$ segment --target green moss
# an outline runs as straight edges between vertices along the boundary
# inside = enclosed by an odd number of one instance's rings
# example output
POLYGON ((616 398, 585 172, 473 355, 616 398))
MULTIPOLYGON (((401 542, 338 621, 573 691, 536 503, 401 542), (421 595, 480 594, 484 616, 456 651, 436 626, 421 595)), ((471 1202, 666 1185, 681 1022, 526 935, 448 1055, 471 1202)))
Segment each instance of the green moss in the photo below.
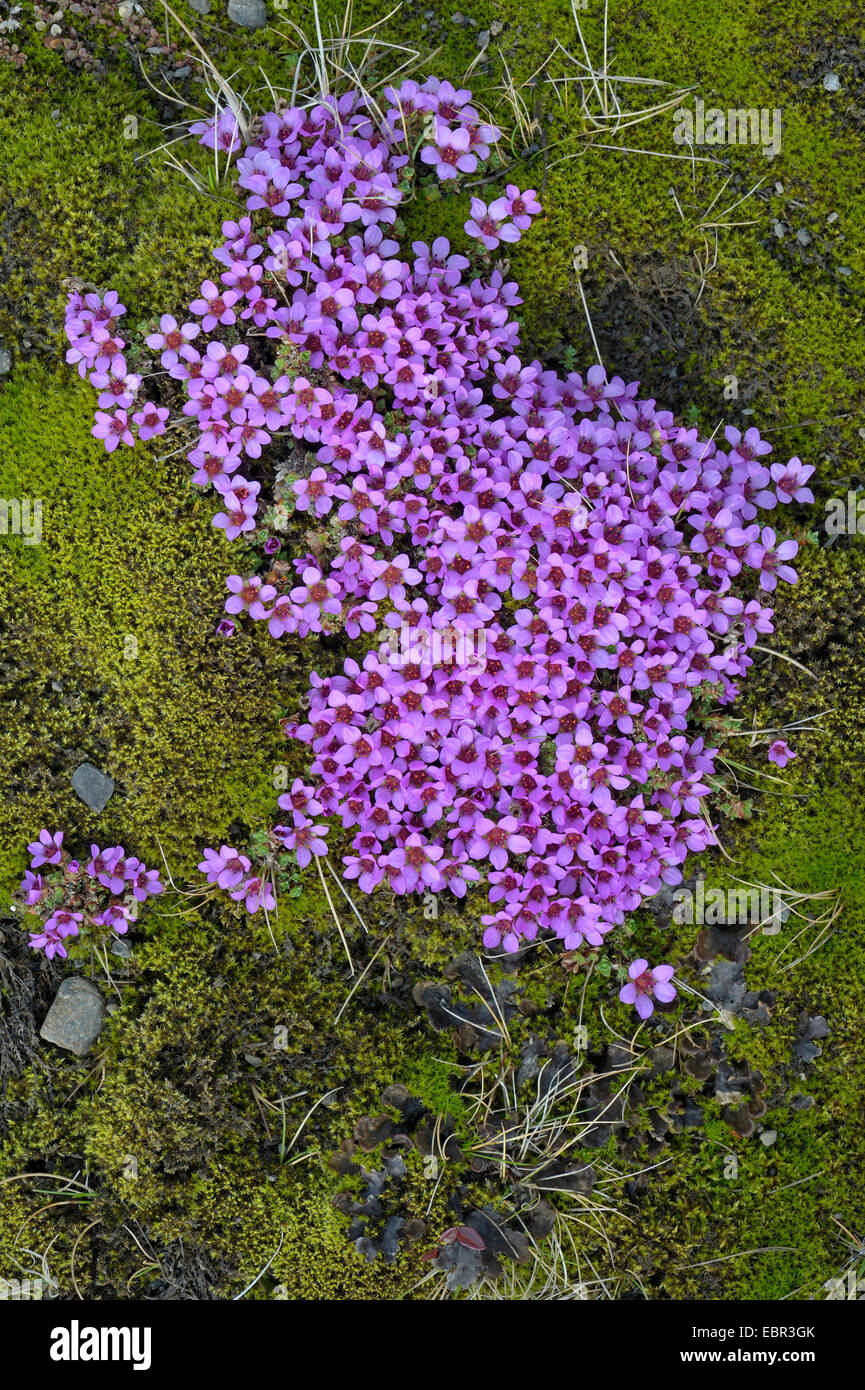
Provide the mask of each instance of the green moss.
POLYGON ((0 547, 0 580, 8 597, 0 623, 14 718, 5 722, 0 737, 5 774, 21 790, 7 810, 0 836, 3 887, 23 866, 23 848, 43 824, 65 828, 70 837, 87 837, 93 827, 91 815, 70 789, 70 773, 87 758, 115 778, 116 790, 98 825, 102 836, 121 839, 144 859, 159 862, 159 838, 176 872, 188 874, 197 857, 192 841, 220 835, 236 816, 263 826, 275 806, 274 767, 286 757, 278 723, 282 708, 278 681, 292 661, 272 645, 266 670, 257 633, 228 643, 214 635, 222 608, 225 576, 234 571, 239 557, 211 526, 212 505, 187 484, 184 460, 161 461, 155 449, 107 453, 88 434, 93 400, 77 379, 22 367, 0 395, 0 496, 41 499, 43 544, 30 546, 12 536, 0 547))
POLYGON ((466 1107, 464 1098, 452 1085, 461 1070, 455 1060, 448 1060, 447 1053, 451 1050, 444 1046, 440 1050, 446 1055, 422 1056, 404 1068, 401 1079, 413 1095, 422 1100, 429 1110, 435 1114, 447 1115, 456 1122, 458 1135, 466 1122, 466 1107))

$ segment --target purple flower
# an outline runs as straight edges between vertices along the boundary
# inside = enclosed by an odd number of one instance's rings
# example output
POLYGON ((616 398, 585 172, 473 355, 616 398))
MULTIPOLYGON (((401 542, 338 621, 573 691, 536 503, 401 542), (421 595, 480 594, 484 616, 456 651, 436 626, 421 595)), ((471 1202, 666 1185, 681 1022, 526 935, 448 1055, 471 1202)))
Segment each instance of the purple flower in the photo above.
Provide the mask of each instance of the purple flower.
POLYGON ((398 606, 405 601, 406 594, 405 585, 413 585, 419 583, 422 577, 420 571, 411 567, 408 556, 404 555, 396 555, 391 562, 381 565, 376 578, 369 589, 369 598, 375 601, 387 598, 398 606))
POLYGON ((276 590, 273 586, 264 584, 260 576, 254 575, 245 580, 236 575, 227 577, 226 584, 231 593, 225 604, 225 612, 234 615, 247 611, 253 620, 260 621, 269 615, 264 605, 276 597, 276 590))
POLYGON ((190 126, 190 133, 200 137, 199 143, 207 148, 221 151, 231 157, 243 146, 238 117, 229 107, 219 109, 214 116, 202 121, 194 123, 190 126))
POLYGON ((63 944, 65 937, 79 935, 79 924, 83 919, 83 913, 57 910, 47 919, 40 933, 31 933, 28 945, 33 949, 43 949, 47 958, 52 959, 55 954, 63 958, 67 958, 67 952, 63 944))
POLYGON ((24 901, 27 906, 36 906, 49 890, 41 875, 34 874, 28 869, 24 874, 19 890, 24 894, 24 901))
POLYGON ((304 636, 309 630, 309 624, 304 621, 302 609, 288 597, 284 595, 276 600, 268 624, 269 635, 276 639, 286 634, 294 633, 303 630, 304 636))
POLYGON ((246 880, 236 889, 229 894, 234 901, 243 901, 248 912, 255 915, 262 907, 265 912, 273 911, 276 907, 276 900, 270 883, 260 877, 251 877, 246 880))
POLYGON ((140 386, 141 377, 131 372, 121 376, 106 372, 92 372, 90 376, 90 385, 100 392, 97 401, 99 408, 110 411, 116 406, 128 411, 133 404, 135 396, 140 386))
POLYGON ((528 853, 531 847, 530 841, 518 831, 517 820, 513 817, 503 817, 497 824, 485 817, 481 817, 476 825, 468 846, 468 852, 473 859, 482 859, 488 857, 494 868, 502 870, 508 862, 508 853, 519 855, 528 853))
POLYGON ((161 894, 164 890, 159 878, 159 871, 154 869, 149 870, 142 862, 135 858, 130 857, 125 861, 124 876, 131 888, 134 898, 140 902, 144 902, 148 897, 161 894))
POLYGON ((412 834, 407 837, 403 846, 394 850, 388 855, 386 863, 398 872, 390 879, 397 892, 431 889, 435 891, 443 886, 443 879, 436 862, 443 856, 442 847, 425 843, 420 834, 412 834))
POLYGON ((293 811, 293 827, 277 826, 274 833, 278 835, 287 849, 295 853, 299 867, 304 868, 311 862, 313 856, 321 857, 327 855, 327 845, 324 837, 329 833, 329 827, 315 824, 299 811, 293 811))
POLYGON ((95 923, 106 926, 119 935, 127 934, 130 924, 135 921, 134 911, 130 905, 117 902, 113 902, 104 911, 93 919, 95 923))
POLYGON ((310 784, 306 784, 299 778, 295 778, 290 789, 278 797, 278 804, 281 809, 289 810, 314 816, 321 813, 322 807, 316 796, 316 789, 310 784))
POLYGON ((341 611, 341 604, 338 597, 339 587, 335 579, 325 579, 321 572, 313 566, 307 566, 302 573, 303 585, 291 589, 290 600, 299 607, 303 621, 313 626, 315 630, 322 630, 322 619, 327 615, 338 615, 341 611))
POLYGON ((760 543, 754 542, 748 545, 745 556, 746 561, 751 567, 760 570, 760 587, 769 591, 774 590, 777 584, 777 578, 781 578, 790 583, 796 582, 796 574, 785 562, 798 552, 798 542, 789 539, 776 546, 776 535, 772 528, 764 527, 760 534, 760 543))
POLYGON ((770 746, 768 752, 768 760, 772 762, 783 769, 788 763, 798 755, 790 749, 785 741, 780 739, 773 742, 770 746))
POLYGON ((201 297, 192 301, 189 311, 202 319, 201 326, 204 332, 212 332, 218 325, 227 326, 235 323, 236 315, 232 306, 237 303, 239 296, 235 291, 228 289, 222 291, 210 280, 205 280, 201 287, 201 297))
POLYGON ((421 153, 422 162, 433 165, 440 180, 448 180, 456 178, 459 173, 473 173, 477 167, 477 157, 470 152, 470 138, 468 130, 463 126, 452 131, 445 122, 437 121, 435 128, 435 143, 424 147, 421 153))
POLYGON ((650 968, 647 960, 641 958, 632 962, 628 968, 628 981, 619 992, 619 997, 622 1002, 635 1006, 639 1017, 644 1020, 650 1017, 654 1011, 653 997, 660 1002, 669 1003, 676 998, 677 991, 670 982, 675 972, 673 966, 664 964, 650 968))
POLYGON ((46 865, 58 865, 62 862, 64 832, 51 833, 46 829, 41 829, 38 840, 28 845, 28 851, 31 856, 31 869, 36 869, 46 865))
POLYGON ((97 844, 90 844, 91 857, 86 866, 86 873, 101 882, 107 887, 113 880, 115 867, 123 857, 123 850, 120 845, 103 851, 97 844))
POLYGON ((471 218, 464 223, 464 228, 468 235, 481 241, 486 250, 491 251, 496 249, 501 241, 515 244, 520 238, 521 234, 519 229, 515 224, 505 221, 506 211, 505 200, 499 199, 488 207, 481 199, 473 197, 471 201, 471 218))
POLYGON ((804 486, 805 482, 814 472, 814 465, 803 465, 799 457, 793 457, 784 465, 779 463, 770 465, 771 477, 775 484, 778 500, 783 503, 788 503, 794 500, 803 503, 814 503, 814 496, 810 489, 804 486))
POLYGON ((169 417, 169 411, 167 407, 158 406, 149 402, 139 411, 133 415, 133 421, 138 427, 139 438, 145 441, 165 433, 166 427, 165 422, 169 417))
POLYGON ((95 413, 95 424, 91 430, 92 436, 103 441, 107 452, 113 452, 121 442, 128 447, 134 447, 135 439, 129 427, 127 411, 123 409, 118 409, 112 415, 98 410, 95 413))
POLYGON ((218 852, 207 847, 204 851, 204 859, 197 867, 205 875, 210 883, 214 883, 223 889, 234 889, 251 869, 250 860, 244 855, 224 844, 218 852))
POLYGON ((147 336, 145 340, 148 346, 155 350, 161 350, 161 365, 165 368, 172 368, 179 360, 179 355, 187 344, 196 338, 201 330, 200 325, 187 322, 180 327, 173 316, 165 314, 160 320, 159 331, 147 336))
POLYGON ((516 185, 508 184, 506 188, 506 196, 495 201, 490 208, 494 216, 510 218, 519 230, 524 231, 530 227, 532 218, 541 212, 541 206, 537 199, 535 190, 531 189, 521 192, 516 185))

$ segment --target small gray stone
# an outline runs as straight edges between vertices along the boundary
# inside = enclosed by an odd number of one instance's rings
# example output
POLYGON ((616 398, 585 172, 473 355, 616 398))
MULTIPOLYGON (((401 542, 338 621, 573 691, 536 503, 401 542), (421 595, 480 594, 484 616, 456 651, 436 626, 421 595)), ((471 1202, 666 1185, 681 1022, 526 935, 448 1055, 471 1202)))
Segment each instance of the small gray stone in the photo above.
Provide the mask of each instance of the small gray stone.
POLYGON ((759 1136, 761 1142, 765 1147, 769 1147, 775 1143, 777 1139, 777 1132, 770 1129, 762 1131, 759 1136))
POLYGON ((812 241, 812 237, 809 231, 805 228, 800 227, 796 232, 796 240, 801 244, 805 246, 809 245, 812 241))
POLYGON ((83 763, 74 772, 71 781, 73 789, 82 800, 97 814, 103 810, 114 792, 114 780, 90 763, 83 763))
POLYGON ((63 980, 40 1031, 42 1039, 79 1056, 85 1055, 98 1037, 104 1023, 105 1011, 101 993, 95 985, 81 976, 69 976, 63 980))
POLYGON ((839 90, 841 85, 839 77, 834 72, 830 71, 823 76, 823 86, 826 91, 831 92, 835 92, 839 90))
POLYGON ((10 372, 12 365, 12 357, 10 352, 0 344, 0 376, 6 375, 10 372))
POLYGON ((193 10, 202 15, 207 15, 211 9, 211 0, 188 0, 189 5, 193 10))
POLYGON ((267 22, 267 8, 265 0, 229 0, 228 7, 229 17, 237 24, 246 28, 255 29, 263 27, 267 22))

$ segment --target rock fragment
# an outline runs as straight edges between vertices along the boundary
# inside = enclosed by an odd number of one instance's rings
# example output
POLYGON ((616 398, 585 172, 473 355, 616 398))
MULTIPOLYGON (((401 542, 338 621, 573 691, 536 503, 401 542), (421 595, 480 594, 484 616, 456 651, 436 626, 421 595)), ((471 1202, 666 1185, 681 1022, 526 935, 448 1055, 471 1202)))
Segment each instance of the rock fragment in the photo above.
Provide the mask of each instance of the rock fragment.
POLYGON ((85 1055, 99 1036, 105 1019, 104 1001, 98 988, 88 980, 80 976, 69 976, 63 980, 40 1031, 42 1039, 78 1056, 85 1055))
POLYGON ((73 773, 71 783, 76 793, 97 815, 104 809, 114 792, 114 780, 90 763, 83 763, 73 773))
POLYGON ((256 29, 264 27, 267 22, 267 8, 265 0, 229 0, 228 7, 229 18, 235 23, 242 27, 256 29))

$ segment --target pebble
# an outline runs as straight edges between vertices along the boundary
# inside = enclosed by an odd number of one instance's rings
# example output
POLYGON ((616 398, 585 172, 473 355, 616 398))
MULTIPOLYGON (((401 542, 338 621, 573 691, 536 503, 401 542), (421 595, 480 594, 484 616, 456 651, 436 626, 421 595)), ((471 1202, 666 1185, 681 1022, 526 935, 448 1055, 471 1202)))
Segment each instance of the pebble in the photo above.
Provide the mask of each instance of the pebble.
POLYGON ((46 1041, 82 1057, 87 1053, 100 1034, 105 1018, 104 1002, 99 989, 89 981, 80 976, 69 976, 63 980, 40 1031, 40 1036, 46 1041))
POLYGON ((759 1135, 760 1141, 765 1147, 769 1147, 775 1143, 777 1139, 777 1132, 773 1130, 770 1129, 764 1130, 759 1135))
POLYGON ((263 27, 267 22, 267 8, 265 0, 229 0, 228 7, 229 18, 235 23, 246 28, 255 29, 263 27))
POLYGON ((207 15, 211 9, 211 0, 188 0, 189 5, 193 10, 202 15, 207 15))
POLYGON ((835 72, 829 71, 823 76, 823 86, 826 91, 831 92, 835 92, 839 90, 841 85, 840 80, 835 72))
POLYGON ((73 773, 71 781, 73 789, 82 800, 97 814, 103 810, 114 792, 114 780, 90 763, 83 763, 73 773))
POLYGON ((6 375, 10 372, 12 365, 12 357, 10 352, 0 344, 0 376, 6 375))

